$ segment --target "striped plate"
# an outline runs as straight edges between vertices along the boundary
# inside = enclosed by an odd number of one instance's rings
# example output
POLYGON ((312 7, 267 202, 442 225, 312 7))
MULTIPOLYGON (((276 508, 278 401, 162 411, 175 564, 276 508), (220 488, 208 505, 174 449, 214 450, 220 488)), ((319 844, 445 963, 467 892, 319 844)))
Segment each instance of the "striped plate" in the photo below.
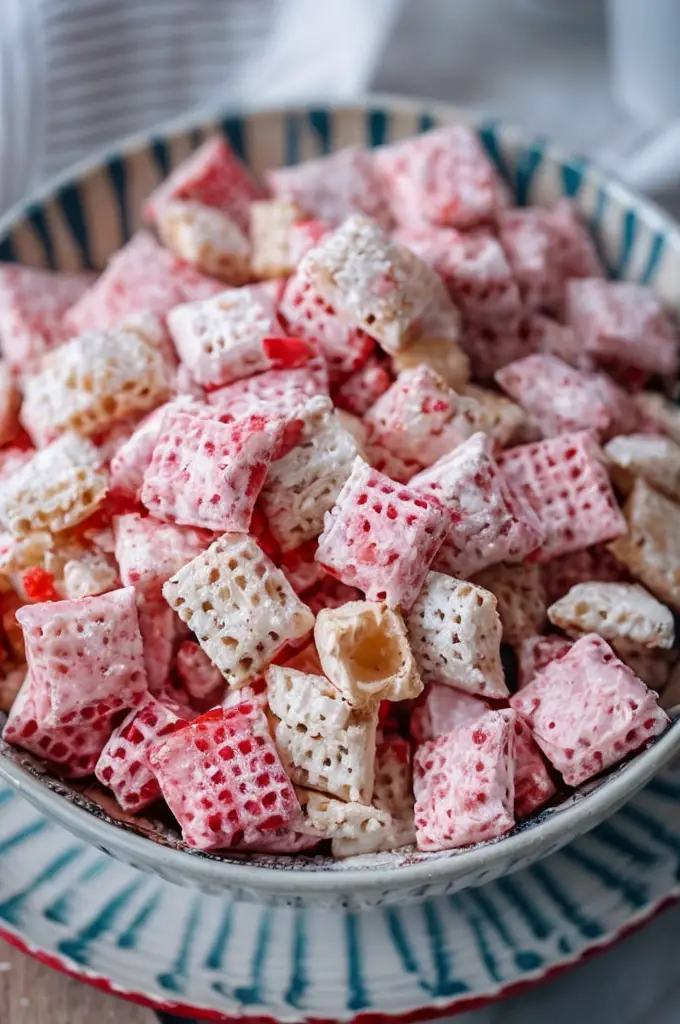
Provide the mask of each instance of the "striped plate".
POLYGON ((9 787, 0 784, 0 934, 59 969, 111 991, 168 1011, 216 1021, 248 1015, 292 1022, 415 1017, 422 1013, 469 1008, 536 981, 611 943, 680 893, 680 766, 661 775, 609 821, 542 862, 482 888, 413 905, 360 912, 261 906, 194 892, 151 877, 92 848, 40 814, 9 787))

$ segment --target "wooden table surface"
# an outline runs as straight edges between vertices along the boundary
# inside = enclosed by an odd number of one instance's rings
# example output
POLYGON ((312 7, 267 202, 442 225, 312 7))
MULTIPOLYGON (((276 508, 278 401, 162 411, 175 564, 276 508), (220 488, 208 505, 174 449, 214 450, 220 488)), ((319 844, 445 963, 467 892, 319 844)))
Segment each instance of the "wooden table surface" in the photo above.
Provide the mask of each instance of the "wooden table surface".
POLYGON ((0 1023, 5 1024, 158 1024, 158 1018, 152 1010, 133 1005, 101 992, 90 986, 63 976, 37 962, 0 940, 0 1023))

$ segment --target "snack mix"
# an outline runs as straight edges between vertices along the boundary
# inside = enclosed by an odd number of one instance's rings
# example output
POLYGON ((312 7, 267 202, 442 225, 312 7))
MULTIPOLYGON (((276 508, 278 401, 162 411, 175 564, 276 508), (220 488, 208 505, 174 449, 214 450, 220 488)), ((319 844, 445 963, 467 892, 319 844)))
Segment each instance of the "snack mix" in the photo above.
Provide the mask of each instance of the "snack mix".
POLYGON ((399 850, 444 851, 494 839, 638 751, 670 726, 664 689, 674 677, 675 613, 680 611, 680 413, 665 395, 678 368, 679 330, 649 287, 608 280, 575 203, 518 209, 472 129, 454 124, 375 150, 353 148, 254 178, 221 136, 207 140, 147 198, 145 222, 98 276, 0 265, 0 706, 7 714, 3 741, 41 759, 52 774, 102 785, 128 816, 166 804, 190 849, 265 854, 325 853, 340 858, 399 850))

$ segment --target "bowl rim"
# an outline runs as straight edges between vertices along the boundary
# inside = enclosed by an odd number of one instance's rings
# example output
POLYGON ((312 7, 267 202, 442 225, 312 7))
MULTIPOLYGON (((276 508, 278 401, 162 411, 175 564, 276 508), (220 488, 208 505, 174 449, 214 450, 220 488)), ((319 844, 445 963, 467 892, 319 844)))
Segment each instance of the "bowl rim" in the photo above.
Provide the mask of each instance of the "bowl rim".
MULTIPOLYGON (((0 776, 40 810, 109 853, 124 850, 132 863, 172 867, 211 887, 238 888, 279 896, 306 893, 319 897, 341 889, 355 893, 412 888, 483 871, 512 860, 519 867, 525 855, 540 846, 541 852, 569 841, 576 827, 580 835, 589 830, 641 788, 680 748, 680 720, 674 720, 663 735, 595 789, 562 810, 558 804, 553 813, 534 827, 473 847, 437 853, 430 859, 408 864, 370 866, 366 863, 336 869, 296 870, 294 856, 286 869, 259 860, 240 863, 195 855, 198 851, 161 846, 148 837, 117 826, 115 821, 94 814, 45 786, 38 778, 0 753, 0 776)), ((680 252, 680 223, 655 203, 625 184, 615 173, 601 168, 588 158, 570 154, 544 136, 451 103, 391 93, 373 93, 338 103, 323 100, 276 105, 259 104, 217 105, 167 120, 148 130, 134 133, 67 168, 12 206, 0 218, 0 241, 4 240, 32 208, 51 199, 66 185, 83 179, 111 161, 147 148, 151 139, 215 125, 227 118, 280 117, 326 107, 333 113, 381 108, 390 113, 428 114, 433 117, 499 128, 507 140, 525 147, 539 144, 547 160, 564 165, 578 165, 594 184, 606 185, 613 199, 642 211, 650 228, 668 233, 667 243, 680 252)))

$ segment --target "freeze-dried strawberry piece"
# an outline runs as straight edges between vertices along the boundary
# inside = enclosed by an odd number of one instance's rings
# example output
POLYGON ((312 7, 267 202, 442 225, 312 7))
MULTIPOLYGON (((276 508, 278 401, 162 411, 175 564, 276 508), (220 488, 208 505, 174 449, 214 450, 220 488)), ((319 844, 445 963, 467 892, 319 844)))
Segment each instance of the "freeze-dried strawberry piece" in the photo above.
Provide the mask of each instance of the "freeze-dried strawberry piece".
POLYGON ((275 278, 289 276, 294 270, 299 260, 299 253, 293 255, 291 249, 291 232, 294 225, 304 217, 304 212, 299 205, 286 199, 253 201, 250 210, 250 240, 252 247, 252 269, 257 278, 275 278))
POLYGON ((419 461, 424 466, 429 465, 467 439, 472 432, 469 418, 466 414, 467 406, 473 401, 459 397, 429 366, 422 364, 412 370, 402 371, 395 382, 377 401, 368 412, 365 419, 377 441, 401 458, 419 461))
POLYGON ((501 563, 486 569, 475 577, 475 584, 492 592, 498 601, 497 608, 503 628, 503 641, 509 645, 518 646, 526 636, 538 634, 547 622, 547 603, 541 568, 535 564, 513 565, 501 563))
POLYGON ((54 576, 39 566, 28 569, 22 576, 21 581, 24 592, 29 602, 40 603, 48 601, 59 600, 59 595, 55 589, 54 584, 54 576))
POLYGON ((586 582, 578 584, 547 610, 551 622, 572 636, 577 637, 586 633, 596 633, 615 645, 621 644, 633 648, 672 648, 675 638, 674 619, 670 610, 637 584, 623 583, 586 582))
POLYGON ((180 709, 159 701, 149 694, 140 706, 132 711, 110 736, 96 764, 95 775, 102 784, 112 791, 121 808, 130 813, 138 812, 161 797, 161 790, 148 764, 147 757, 150 746, 155 742, 185 726, 187 721, 181 717, 180 709))
MULTIPOLYGON (((295 548, 282 553, 279 564, 282 571, 297 594, 303 594, 322 580, 327 577, 323 569, 316 560, 317 543, 316 539, 312 539, 295 548)), ((251 526, 251 534, 257 535, 251 526)))
POLYGON ((177 524, 200 527, 217 531, 247 532, 256 500, 265 479, 270 462, 279 442, 279 425, 261 416, 252 416, 228 425, 179 412, 167 420, 153 452, 151 463, 144 475, 141 499, 154 516, 177 524))
POLYGON ((373 153, 359 147, 346 147, 328 155, 303 162, 294 166, 277 168, 266 172, 267 184, 275 197, 295 203, 311 217, 337 224, 353 213, 366 214, 386 229, 390 227, 391 217, 380 179, 375 171, 373 153))
POLYGON ((304 339, 282 335, 264 337, 262 342, 263 352, 270 362, 273 369, 280 369, 284 370, 295 369, 305 365, 318 354, 316 346, 304 339))
POLYGON ((94 275, 86 272, 68 273, 43 270, 16 264, 0 264, 0 333, 3 355, 12 367, 25 372, 46 352, 66 342, 72 334, 63 323, 64 314, 88 289, 94 281, 94 275))
POLYGON ((114 518, 115 555, 120 569, 120 575, 124 586, 133 586, 147 593, 159 593, 162 584, 181 568, 207 548, 212 539, 210 532, 162 523, 151 517, 144 517, 133 513, 114 518))
POLYGON ((414 460, 403 459, 392 452, 383 445, 377 442, 373 442, 362 446, 365 457, 372 467, 394 481, 401 483, 408 483, 412 477, 422 469, 421 464, 414 460))
POLYGON ((180 261, 168 250, 162 247, 148 232, 139 231, 125 245, 112 256, 106 268, 94 284, 77 299, 65 315, 64 322, 69 337, 87 331, 111 329, 130 314, 146 310, 164 318, 176 304, 208 298, 224 289, 223 283, 200 273, 194 268, 180 261))
POLYGON ((422 260, 434 269, 442 279, 455 303, 467 319, 479 323, 507 323, 520 318, 523 309, 518 287, 502 247, 489 231, 462 233, 450 228, 418 227, 398 230, 394 236, 399 243, 408 247, 422 260))
POLYGON ((100 434, 116 421, 148 411, 169 396, 171 388, 170 368, 162 351, 148 343, 146 336, 133 327, 123 326, 108 331, 82 334, 54 352, 44 368, 26 381, 21 416, 22 423, 35 442, 42 445, 69 430, 84 435, 100 434))
POLYGON ((604 449, 611 475, 617 488, 624 493, 630 493, 636 477, 641 477, 658 490, 670 498, 680 501, 680 446, 668 436, 641 433, 615 437, 607 443, 604 449))
POLYGON ((177 651, 175 661, 177 673, 183 685, 190 697, 198 701, 205 700, 210 697, 219 695, 224 686, 224 679, 219 669, 211 661, 198 644, 190 640, 182 642, 177 651))
POLYGON ((609 546, 615 558, 661 600, 680 613, 680 506, 651 488, 644 479, 638 479, 624 506, 627 534, 620 537, 609 546))
POLYGON ((410 646, 404 622, 401 616, 383 604, 356 600, 338 608, 320 610, 315 624, 314 635, 318 655, 325 675, 352 706, 370 708, 382 700, 398 701, 416 698, 424 688, 410 646))
POLYGON ((363 365, 374 349, 376 343, 362 330, 357 328, 336 313, 332 305, 322 297, 302 271, 298 270, 287 283, 280 305, 280 313, 291 331, 301 337, 312 340, 316 343, 328 366, 331 380, 340 381, 363 365))
POLYGON ((32 458, 0 484, 0 519, 15 536, 21 538, 40 531, 57 532, 76 525, 87 518, 105 498, 108 476, 99 466, 97 450, 90 442, 71 433, 67 433, 37 453, 32 458))
POLYGON ((298 265, 305 254, 321 242, 324 237, 332 232, 332 225, 325 221, 317 219, 304 219, 292 224, 289 230, 289 249, 291 262, 294 267, 298 265))
POLYGON ((357 457, 350 476, 343 487, 332 510, 327 516, 316 557, 326 570, 346 584, 360 587, 368 600, 378 601, 408 611, 413 604, 423 583, 429 567, 448 529, 448 519, 438 504, 403 485, 398 485, 357 457))
POLYGON ((363 599, 361 591, 354 587, 349 586, 325 573, 323 579, 311 590, 305 594, 305 601, 316 616, 324 608, 337 608, 347 603, 363 599))
POLYGON ((589 432, 578 432, 511 449, 503 454, 499 460, 500 467, 513 490, 525 498, 537 514, 543 531, 543 542, 537 557, 542 562, 615 538, 626 532, 626 523, 614 496, 603 461, 603 454, 589 432))
POLYGON ((504 560, 518 561, 536 549, 541 541, 541 526, 531 506, 511 488, 493 457, 491 440, 483 434, 479 432, 428 468, 410 479, 412 489, 436 499, 445 510, 449 519, 449 531, 434 561, 435 567, 453 575, 468 578, 485 567, 504 560))
POLYGON ((260 504, 272 533, 283 550, 291 550, 319 535, 323 527, 324 516, 332 507, 344 483, 351 471, 358 447, 352 435, 341 426, 329 398, 313 398, 300 414, 302 432, 295 447, 281 458, 271 464, 260 498, 260 504))
POLYGON ((36 711, 41 695, 29 671, 10 711, 2 738, 9 744, 20 747, 49 762, 52 768, 62 776, 73 778, 81 778, 91 775, 112 730, 112 714, 95 712, 86 722, 44 727, 36 711))
POLYGON ((511 698, 511 705, 528 724, 537 743, 568 785, 577 786, 608 768, 639 748, 667 727, 669 720, 657 703, 657 696, 618 659, 605 641, 594 635, 585 635, 564 656, 550 663, 524 688, 511 698))
POLYGON ((572 641, 558 635, 537 635, 525 637, 517 648, 517 663, 518 689, 523 689, 551 662, 561 657, 569 651, 572 646, 572 641))
POLYGON ((350 217, 318 246, 308 252, 301 262, 296 277, 309 282, 314 291, 353 327, 362 329, 390 353, 396 352, 418 334, 419 323, 434 300, 447 301, 455 319, 457 314, 437 274, 408 250, 391 241, 373 221, 358 215, 350 217))
POLYGON ((374 403, 391 385, 392 379, 384 364, 380 362, 374 357, 370 357, 362 367, 350 375, 335 391, 333 396, 335 405, 344 410, 361 418, 374 403))
POLYGON ((125 588, 99 596, 76 600, 27 605, 17 611, 16 616, 24 631, 28 664, 33 680, 36 711, 40 725, 46 728, 90 721, 103 714, 137 706, 147 690, 142 644, 133 588, 125 588))
POLYGON ((160 239, 177 257, 206 274, 217 278, 231 286, 243 285, 252 279, 250 244, 247 237, 235 221, 225 212, 198 202, 186 200, 172 200, 162 205, 157 214, 157 226, 160 239))
POLYGON ((495 378, 499 385, 516 401, 520 404, 546 438, 589 428, 602 437, 611 436, 621 423, 635 422, 636 414, 630 397, 611 380, 600 374, 593 374, 576 369, 555 356, 544 354, 534 354, 509 364, 496 372, 495 378))
POLYGON ((466 229, 494 222, 507 201, 504 187, 491 162, 485 154, 477 134, 464 124, 450 124, 410 139, 375 150, 375 162, 387 189, 393 214, 400 225, 430 224, 466 229))
POLYGON ((263 197, 263 190, 223 137, 215 136, 208 139, 174 169, 171 173, 148 197, 143 210, 145 218, 150 221, 156 220, 167 202, 171 200, 192 200, 227 212, 243 231, 247 231, 250 206, 253 200, 263 197))
POLYGON ((152 744, 149 751, 149 762, 167 803, 182 828, 183 837, 190 846, 206 850, 227 848, 236 842, 257 839, 261 830, 267 831, 295 824, 299 817, 300 809, 293 787, 284 770, 271 737, 265 712, 250 702, 244 701, 229 709, 217 708, 200 717, 183 729, 152 744))
POLYGON ((511 711, 488 711, 480 720, 425 743, 416 750, 414 761, 415 818, 417 845, 420 850, 439 850, 455 848, 501 836, 513 826, 515 731, 516 715, 511 711))
POLYGON ((271 370, 250 378, 239 381, 209 394, 209 403, 217 409, 215 416, 223 422, 232 422, 247 415, 256 413, 287 418, 294 417, 310 398, 320 395, 328 395, 328 381, 325 367, 314 360, 303 367, 291 370, 271 370))
POLYGON ((252 538, 241 534, 227 533, 220 538, 167 582, 162 589, 165 598, 194 633, 204 651, 222 672, 230 686, 237 688, 256 678, 286 643, 306 636, 313 629, 314 617, 309 608, 298 599, 285 577, 266 557, 252 538))
POLYGON ((624 582, 629 578, 625 569, 609 552, 606 548, 596 546, 550 560, 550 568, 545 574, 545 583, 548 600, 551 604, 563 596, 576 584, 593 581, 610 582, 624 582))
POLYGON ((266 675, 269 707, 276 718, 275 739, 283 763, 293 782, 329 793, 343 800, 370 803, 373 789, 377 718, 377 705, 364 710, 355 708, 322 676, 310 675, 285 666, 270 666, 266 675))
MULTIPOLYGON (((127 441, 123 443, 111 460, 109 469, 111 489, 119 495, 138 500, 142 485, 144 473, 151 461, 153 450, 160 436, 165 417, 175 412, 185 410, 197 416, 203 407, 190 396, 181 396, 159 406, 141 420, 137 427, 127 441)), ((210 411, 205 409, 206 415, 210 411)))
POLYGON ((263 351, 263 338, 277 333, 276 307, 262 292, 249 287, 225 290, 213 298, 177 306, 168 315, 168 325, 180 357, 198 383, 212 390, 270 368, 271 363, 263 351))
POLYGON ((678 367, 678 347, 680 336, 669 314, 665 312, 659 300, 649 287, 632 282, 602 280, 598 278, 571 281, 567 288, 566 311, 567 321, 583 340, 585 349, 602 362, 614 361, 661 375, 676 375, 678 367))
POLYGON ((407 618, 408 634, 417 666, 425 682, 444 684, 489 698, 504 698, 508 696, 500 653, 502 627, 494 595, 473 584, 436 572, 430 572, 407 618))

